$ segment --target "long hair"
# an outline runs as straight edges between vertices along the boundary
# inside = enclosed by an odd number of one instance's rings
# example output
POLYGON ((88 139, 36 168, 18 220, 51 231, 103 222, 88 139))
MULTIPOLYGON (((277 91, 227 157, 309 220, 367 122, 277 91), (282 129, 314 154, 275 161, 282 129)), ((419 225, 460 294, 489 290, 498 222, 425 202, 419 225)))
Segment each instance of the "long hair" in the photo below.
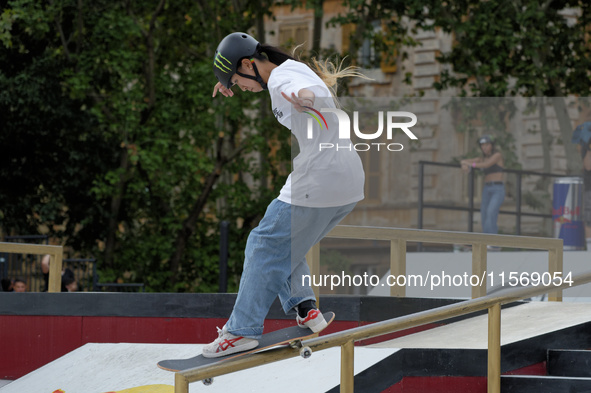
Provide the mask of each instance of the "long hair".
POLYGON ((255 56, 256 59, 263 60, 268 60, 272 63, 279 65, 283 63, 288 60, 296 60, 295 58, 289 55, 284 52, 279 48, 269 45, 265 44, 261 44, 258 52, 255 56))
POLYGON ((332 97, 336 99, 336 89, 338 80, 342 78, 351 77, 359 77, 364 79, 371 80, 360 72, 360 68, 355 66, 348 66, 343 68, 344 59, 338 63, 334 63, 329 60, 320 61, 315 58, 311 58, 311 63, 303 61, 295 57, 295 52, 301 45, 293 49, 294 56, 288 55, 280 49, 271 45, 261 44, 259 52, 255 56, 256 59, 262 60, 266 59, 275 64, 279 65, 288 60, 293 60, 301 62, 309 66, 320 78, 328 87, 332 97))

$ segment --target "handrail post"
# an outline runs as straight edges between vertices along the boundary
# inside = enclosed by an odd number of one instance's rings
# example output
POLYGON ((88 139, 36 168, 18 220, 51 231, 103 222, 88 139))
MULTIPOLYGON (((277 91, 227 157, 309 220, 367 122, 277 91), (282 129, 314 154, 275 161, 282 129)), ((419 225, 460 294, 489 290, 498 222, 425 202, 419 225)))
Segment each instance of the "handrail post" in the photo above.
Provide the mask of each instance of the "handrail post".
MULTIPOLYGON (((407 242, 403 239, 397 239, 395 240, 391 240, 390 270, 390 274, 394 277, 406 276, 406 248, 407 242)), ((390 285, 390 295, 398 297, 406 297, 406 286, 390 285)))
POLYGON ((306 258, 310 271, 311 279, 311 285, 314 292, 316 298, 317 306, 319 306, 319 295, 320 288, 314 284, 315 280, 314 281, 315 276, 317 280, 320 275, 320 243, 316 243, 307 253, 306 258))
POLYGON ((48 292, 61 292, 61 278, 63 258, 63 250, 61 246, 55 254, 50 254, 49 278, 48 279, 48 292))
POLYGON ((340 393, 354 393, 354 341, 347 341, 347 342, 341 346, 341 380, 340 393))
POLYGON ((187 378, 180 373, 178 372, 176 373, 175 374, 175 382, 174 393, 188 393, 189 391, 189 382, 187 378))
POLYGON ((472 275, 475 275, 480 278, 484 278, 482 281, 480 286, 471 286, 471 295, 472 299, 487 295, 487 283, 485 274, 487 267, 487 250, 485 244, 472 244, 472 275))
POLYGON ((500 303, 497 303, 488 309, 488 354, 487 393, 500 393, 501 365, 501 307, 500 303))
MULTIPOLYGON (((559 247, 549 249, 549 260, 548 271, 554 281, 555 273, 563 273, 563 244, 559 247)), ((556 290, 558 291, 548 292, 548 301, 562 301, 562 290, 556 290)))

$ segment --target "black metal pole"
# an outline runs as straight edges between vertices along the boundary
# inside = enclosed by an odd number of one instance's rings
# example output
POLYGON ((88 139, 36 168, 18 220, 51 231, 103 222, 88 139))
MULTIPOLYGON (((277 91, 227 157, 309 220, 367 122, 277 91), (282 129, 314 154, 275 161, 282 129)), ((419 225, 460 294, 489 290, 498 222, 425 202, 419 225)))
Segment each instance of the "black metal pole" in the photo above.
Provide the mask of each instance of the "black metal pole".
POLYGON ((521 235, 521 206, 522 192, 521 187, 522 177, 520 173, 517 173, 516 176, 517 180, 516 201, 516 235, 521 235))
MULTIPOLYGON (((7 258, 7 254, 3 253, 0 253, 0 279, 8 279, 8 273, 7 258)), ((2 291, 3 290, 1 286, 0 287, 0 291, 2 291)))
POLYGON ((220 249, 219 253, 220 257, 219 268, 220 272, 219 279, 219 293, 227 293, 227 271, 229 250, 228 249, 229 227, 229 223, 226 221, 222 221, 220 224, 220 249))
POLYGON ((423 228, 423 208, 424 198, 423 194, 424 190, 424 163, 419 161, 418 187, 418 222, 417 226, 419 230, 423 228))
MULTIPOLYGON (((424 190, 424 163, 421 161, 419 161, 418 188, 418 211, 417 218, 418 216, 418 221, 417 225, 418 229, 423 229, 423 212, 424 194, 423 196, 424 190)), ((422 243, 418 243, 417 248, 418 252, 422 251, 422 243)))
POLYGON ((97 268, 97 264, 96 260, 92 262, 92 285, 94 293, 99 291, 99 284, 98 286, 99 280, 97 268))
POLYGON ((468 193, 469 191, 469 203, 468 226, 468 232, 473 232, 473 226, 474 204, 474 171, 472 168, 469 173, 469 178, 468 176, 469 181, 468 188, 469 188, 468 193))

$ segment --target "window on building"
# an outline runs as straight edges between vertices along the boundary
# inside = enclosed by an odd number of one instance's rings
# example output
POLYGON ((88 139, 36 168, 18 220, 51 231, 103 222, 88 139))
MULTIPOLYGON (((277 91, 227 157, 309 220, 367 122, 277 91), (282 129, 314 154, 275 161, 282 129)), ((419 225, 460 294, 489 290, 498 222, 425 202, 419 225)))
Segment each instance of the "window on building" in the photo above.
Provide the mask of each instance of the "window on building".
MULTIPOLYGON (((389 56, 379 50, 376 50, 373 38, 365 38, 358 49, 357 56, 357 62, 360 67, 369 69, 376 68, 380 68, 385 73, 393 73, 397 71, 396 60, 396 53, 389 56)), ((347 24, 342 26, 342 47, 344 51, 348 51, 350 48, 351 37, 355 34, 355 25, 351 24, 347 24)), ((381 20, 377 20, 372 23, 374 35, 381 35, 388 26, 381 20)), ((386 45, 391 48, 394 44, 392 42, 386 41, 386 45)))
POLYGON ((292 49, 297 46, 301 45, 300 49, 306 51, 311 50, 311 39, 309 33, 309 28, 307 23, 299 23, 301 24, 296 24, 281 26, 279 30, 279 38, 280 46, 286 49, 292 49))

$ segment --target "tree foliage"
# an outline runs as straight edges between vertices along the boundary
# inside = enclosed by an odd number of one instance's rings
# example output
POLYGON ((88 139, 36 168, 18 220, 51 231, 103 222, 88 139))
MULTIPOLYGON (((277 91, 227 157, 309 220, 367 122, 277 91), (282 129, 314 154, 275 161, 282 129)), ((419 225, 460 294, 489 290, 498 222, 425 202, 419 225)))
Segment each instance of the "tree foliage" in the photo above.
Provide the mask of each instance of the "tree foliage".
POLYGON ((575 159, 575 147, 569 143, 572 127, 564 98, 569 95, 588 96, 591 88, 591 80, 588 73, 591 63, 591 48, 588 42, 588 27, 591 21, 591 3, 570 0, 550 0, 543 2, 529 0, 511 1, 507 0, 479 1, 452 0, 445 2, 434 2, 428 7, 427 20, 432 29, 438 27, 454 36, 455 42, 451 52, 442 54, 438 61, 453 66, 442 73, 441 81, 435 85, 439 89, 458 88, 462 94, 483 97, 495 97, 514 96, 530 97, 539 114, 541 143, 546 147, 545 172, 551 172, 549 150, 552 145, 563 145, 567 158, 567 173, 580 173, 580 160, 575 159), (554 140, 547 129, 546 105, 552 105, 561 131, 561 138, 554 140))
MULTIPOLYGON (((236 287, 246 237, 283 181, 290 153, 288 132, 277 125, 268 108, 268 97, 237 94, 231 99, 210 98, 215 80, 211 71, 211 60, 218 42, 229 32, 255 29, 258 36, 264 36, 264 17, 273 3, 248 0, 151 1, 7 0, 0 15, 0 227, 5 234, 29 234, 45 231, 80 255, 98 258, 103 281, 119 280, 145 282, 150 290, 211 291, 217 289, 218 225, 222 219, 231 222, 230 290, 236 287)), ((441 30, 454 35, 453 49, 437 58, 445 67, 436 89, 457 89, 462 95, 480 97, 527 96, 542 109, 544 102, 536 97, 558 97, 551 100, 563 134, 556 142, 541 130, 543 144, 563 143, 569 157, 575 157, 565 137, 571 130, 563 97, 570 94, 587 96, 591 87, 589 75, 591 57, 588 35, 591 4, 574 0, 520 1, 498 0, 388 0, 345 0, 343 6, 348 11, 330 20, 329 25, 354 25, 348 51, 353 58, 367 39, 383 59, 407 57, 403 48, 420 44, 412 38, 418 30, 441 30)), ((315 10, 314 51, 319 54, 323 0, 306 3, 315 10)), ((576 172, 578 160, 569 161, 569 172, 576 172)), ((501 140, 512 144, 511 135, 499 135, 501 140)), ((292 0, 286 3, 298 8, 305 3, 292 0)))
MULTIPOLYGON (((354 23, 355 28, 351 36, 349 51, 352 56, 356 56, 363 40, 371 40, 376 51, 391 55, 400 54, 400 61, 405 59, 404 47, 420 45, 413 37, 418 30, 446 32, 454 38, 451 50, 441 53, 436 60, 444 66, 439 79, 433 86, 440 91, 451 91, 459 96, 482 97, 531 97, 532 105, 539 108, 541 128, 539 132, 544 146, 563 145, 567 157, 576 157, 575 148, 569 142, 572 130, 564 97, 571 95, 587 97, 590 93, 591 81, 588 71, 591 67, 591 50, 588 27, 591 22, 591 3, 577 0, 549 0, 541 2, 534 0, 450 0, 446 1, 428 0, 374 0, 368 1, 348 0, 343 3, 347 11, 331 20, 332 25, 354 23), (561 137, 555 141, 544 128, 547 119, 541 107, 551 105, 559 122, 561 137)), ((572 159, 567 161, 568 173, 580 173, 580 160, 572 159)), ((507 141, 508 148, 514 139, 504 131, 497 134, 499 141, 507 141)), ((545 170, 551 171, 548 155, 545 170)), ((410 83, 409 74, 406 80, 410 83)))
POLYGON ((55 0, 46 3, 24 0, 9 1, 0 19, 1 61, 0 92, 0 139, 3 183, 0 190, 1 224, 5 233, 36 233, 40 223, 48 223, 48 233, 85 256, 92 255, 99 259, 103 281, 118 280, 145 282, 150 290, 215 291, 217 283, 218 225, 222 219, 232 223, 230 273, 235 277, 240 273, 245 237, 285 178, 276 165, 289 158, 288 133, 269 119, 245 115, 259 104, 257 97, 237 94, 231 99, 211 98, 214 79, 210 63, 217 44, 230 31, 250 29, 264 13, 251 1, 92 1, 55 0))

